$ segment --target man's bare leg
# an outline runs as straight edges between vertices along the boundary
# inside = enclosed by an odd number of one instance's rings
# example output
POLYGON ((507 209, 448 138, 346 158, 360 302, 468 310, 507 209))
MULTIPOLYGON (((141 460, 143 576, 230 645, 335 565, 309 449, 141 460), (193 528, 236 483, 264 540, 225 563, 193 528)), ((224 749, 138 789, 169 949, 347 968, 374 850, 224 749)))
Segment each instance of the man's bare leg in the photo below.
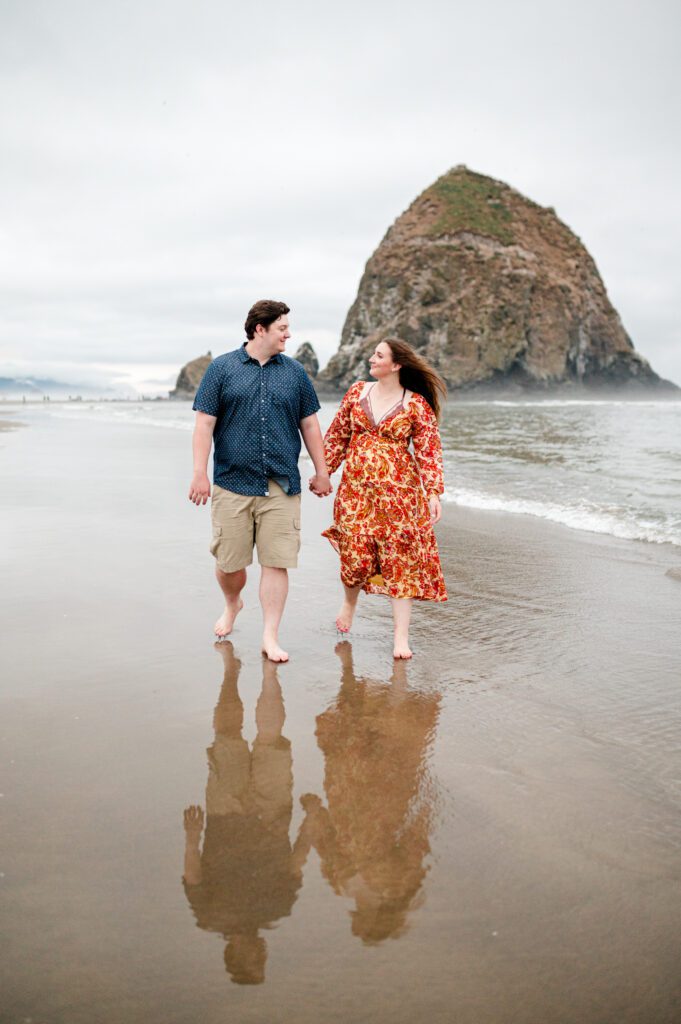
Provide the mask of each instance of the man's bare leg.
POLYGON ((263 633, 262 648, 269 660, 276 662, 288 662, 289 655, 278 644, 278 630, 288 593, 288 573, 286 569, 262 566, 261 570, 260 593, 260 600, 263 612, 263 633))
POLYGON ((352 588, 343 585, 344 593, 344 600, 336 620, 337 629, 342 633, 346 633, 350 631, 356 609, 361 587, 357 586, 352 588))
POLYGON ((246 569, 241 569, 231 573, 226 573, 216 566, 216 578, 225 598, 225 610, 215 623, 214 631, 217 637, 225 637, 231 633, 235 618, 243 606, 240 594, 245 585, 247 576, 246 569))

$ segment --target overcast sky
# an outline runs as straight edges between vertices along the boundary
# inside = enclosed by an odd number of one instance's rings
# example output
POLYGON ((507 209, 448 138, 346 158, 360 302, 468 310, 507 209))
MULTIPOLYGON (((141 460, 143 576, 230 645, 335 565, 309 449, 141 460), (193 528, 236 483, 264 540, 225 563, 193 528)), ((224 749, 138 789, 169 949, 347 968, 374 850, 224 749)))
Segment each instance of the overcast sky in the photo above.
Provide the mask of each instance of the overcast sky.
POLYGON ((637 348, 659 373, 681 383, 680 5, 670 0, 540 2, 424 0, 411 5, 351 0, 332 7, 316 2, 234 4, 221 0, 146 3, 142 0, 0 0, 0 125, 2 137, 0 207, 0 375, 48 375, 73 382, 113 378, 150 392, 166 390, 182 363, 210 349, 215 355, 241 343, 246 309, 259 297, 284 298, 292 308, 290 353, 303 340, 312 340, 324 365, 334 351, 366 261, 394 219, 437 177, 458 162, 507 182, 540 204, 551 205, 593 254, 614 304, 637 348))

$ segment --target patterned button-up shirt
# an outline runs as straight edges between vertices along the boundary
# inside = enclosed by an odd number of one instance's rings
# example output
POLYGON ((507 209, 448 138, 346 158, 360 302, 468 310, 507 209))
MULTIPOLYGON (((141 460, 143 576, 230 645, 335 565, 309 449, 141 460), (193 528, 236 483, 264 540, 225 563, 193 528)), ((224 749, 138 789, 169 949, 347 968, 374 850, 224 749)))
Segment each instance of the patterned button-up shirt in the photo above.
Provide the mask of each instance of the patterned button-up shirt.
POLYGON ((208 367, 195 397, 193 409, 217 417, 214 432, 214 484, 238 494, 261 496, 268 494, 268 479, 275 479, 290 494, 300 494, 301 483, 297 464, 301 448, 300 421, 318 411, 320 407, 313 385, 300 363, 282 354, 276 354, 263 365, 249 355, 244 346, 217 358, 208 367))

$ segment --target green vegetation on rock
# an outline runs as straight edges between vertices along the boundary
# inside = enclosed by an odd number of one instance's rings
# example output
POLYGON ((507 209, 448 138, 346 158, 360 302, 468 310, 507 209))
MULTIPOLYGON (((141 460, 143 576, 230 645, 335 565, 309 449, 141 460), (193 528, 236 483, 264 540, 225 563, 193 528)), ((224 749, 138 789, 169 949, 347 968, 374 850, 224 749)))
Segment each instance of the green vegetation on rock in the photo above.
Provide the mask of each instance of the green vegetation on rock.
POLYGON ((401 337, 427 358, 453 389, 509 387, 514 392, 525 389, 643 386, 669 388, 634 349, 609 298, 594 261, 578 238, 549 208, 541 206, 505 183, 458 165, 428 186, 393 224, 369 260, 343 328, 339 350, 317 380, 344 390, 366 373, 366 357, 377 342, 391 335, 401 337))
POLYGON ((437 180, 425 194, 437 197, 444 209, 427 234, 437 236, 465 231, 494 238, 507 246, 515 241, 511 226, 512 214, 505 204, 502 188, 490 178, 465 170, 455 169, 437 180))

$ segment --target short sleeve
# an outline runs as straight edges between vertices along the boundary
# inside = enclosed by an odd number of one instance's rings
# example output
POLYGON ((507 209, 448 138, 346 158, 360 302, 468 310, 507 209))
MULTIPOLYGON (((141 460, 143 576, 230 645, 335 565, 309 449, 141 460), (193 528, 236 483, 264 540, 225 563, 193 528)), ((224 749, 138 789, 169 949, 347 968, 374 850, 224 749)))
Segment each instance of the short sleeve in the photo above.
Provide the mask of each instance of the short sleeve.
POLYGON ((318 412, 321 407, 314 387, 307 373, 302 368, 300 382, 299 417, 299 421, 318 412))
POLYGON ((222 372, 214 360, 208 367, 202 379, 196 394, 193 405, 193 410, 203 412, 211 416, 218 416, 220 408, 222 377, 222 372))

